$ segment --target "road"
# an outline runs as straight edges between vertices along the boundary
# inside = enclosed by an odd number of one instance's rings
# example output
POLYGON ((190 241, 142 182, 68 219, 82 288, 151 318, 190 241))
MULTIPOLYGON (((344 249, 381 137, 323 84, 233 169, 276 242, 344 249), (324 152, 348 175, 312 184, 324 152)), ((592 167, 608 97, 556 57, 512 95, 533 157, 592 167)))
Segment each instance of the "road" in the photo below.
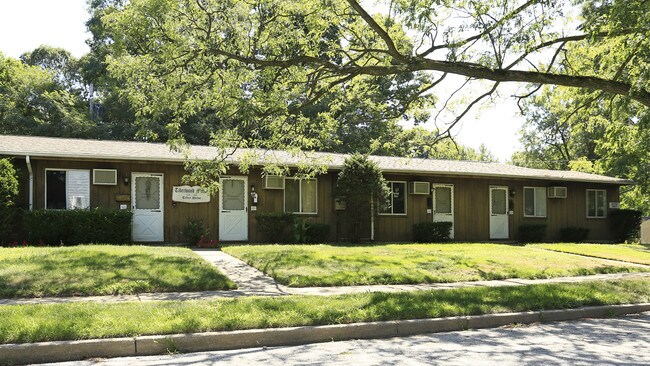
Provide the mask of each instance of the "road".
POLYGON ((60 366, 105 366, 130 365, 147 366, 170 365, 347 365, 355 366, 380 365, 560 365, 650 365, 650 312, 642 314, 610 319, 595 319, 524 326, 512 326, 493 329, 463 331, 387 339, 335 342, 289 347, 259 348, 241 350, 126 358, 50 364, 60 366))

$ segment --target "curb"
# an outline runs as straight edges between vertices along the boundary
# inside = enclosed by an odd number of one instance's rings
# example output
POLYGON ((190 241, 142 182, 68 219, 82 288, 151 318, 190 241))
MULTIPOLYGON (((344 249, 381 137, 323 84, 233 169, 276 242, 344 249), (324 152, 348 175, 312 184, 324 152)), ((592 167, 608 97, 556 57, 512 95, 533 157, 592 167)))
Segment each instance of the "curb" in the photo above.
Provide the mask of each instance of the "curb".
POLYGON ((0 345, 0 364, 27 364, 31 363, 71 361, 92 358, 103 358, 157 355, 175 351, 186 352, 214 351, 251 348, 267 346, 287 346, 344 340, 384 338, 473 329, 491 328, 515 323, 523 324, 609 317, 650 311, 650 303, 600 306, 561 310, 549 310, 429 319, 406 320, 332 325, 248 330, 166 335, 142 336, 131 338, 98 339, 77 341, 63 341, 0 345))

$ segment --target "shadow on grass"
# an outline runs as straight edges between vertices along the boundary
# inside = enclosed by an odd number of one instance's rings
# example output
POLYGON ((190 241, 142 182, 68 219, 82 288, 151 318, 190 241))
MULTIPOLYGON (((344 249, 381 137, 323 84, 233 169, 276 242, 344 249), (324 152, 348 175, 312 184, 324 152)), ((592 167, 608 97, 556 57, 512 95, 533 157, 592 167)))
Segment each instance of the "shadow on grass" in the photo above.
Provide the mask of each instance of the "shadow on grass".
POLYGON ((63 250, 58 252, 53 249, 45 255, 36 255, 14 261, 4 261, 5 274, 0 281, 0 298, 22 297, 129 294, 144 292, 185 291, 218 290, 231 288, 233 283, 211 266, 198 259, 183 256, 146 254, 148 253, 113 254, 100 250, 63 250))

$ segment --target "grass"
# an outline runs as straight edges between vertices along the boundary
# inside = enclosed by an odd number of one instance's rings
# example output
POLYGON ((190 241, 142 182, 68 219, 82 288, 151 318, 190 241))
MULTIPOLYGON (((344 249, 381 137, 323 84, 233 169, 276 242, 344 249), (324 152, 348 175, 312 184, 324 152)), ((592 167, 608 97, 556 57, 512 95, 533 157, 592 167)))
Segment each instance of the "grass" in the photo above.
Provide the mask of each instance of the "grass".
POLYGON ((183 248, 165 247, 89 245, 86 246, 45 248, 0 248, 0 298, 26 297, 128 294, 147 292, 189 291, 231 289, 237 287, 215 268, 188 249, 183 248))
POLYGON ((300 326, 411 319, 434 318, 453 316, 569 308, 587 306, 650 302, 650 279, 535 285, 516 287, 487 287, 401 293, 370 293, 324 297, 313 296, 256 297, 234 299, 132 303, 84 303, 0 306, 0 343, 15 343, 133 336, 145 335, 300 326))
POLYGON ((225 252, 237 257, 268 274, 283 284, 296 287, 315 286, 430 283, 517 278, 531 279, 590 274, 645 271, 634 266, 614 265, 595 258, 580 257, 546 251, 537 248, 496 244, 395 244, 363 246, 293 245, 234 246, 223 248, 225 252))
POLYGON ((534 246, 546 249, 556 251, 584 255, 594 257, 623 261, 641 264, 650 265, 650 245, 630 244, 604 245, 606 244, 563 244, 539 244, 534 246))

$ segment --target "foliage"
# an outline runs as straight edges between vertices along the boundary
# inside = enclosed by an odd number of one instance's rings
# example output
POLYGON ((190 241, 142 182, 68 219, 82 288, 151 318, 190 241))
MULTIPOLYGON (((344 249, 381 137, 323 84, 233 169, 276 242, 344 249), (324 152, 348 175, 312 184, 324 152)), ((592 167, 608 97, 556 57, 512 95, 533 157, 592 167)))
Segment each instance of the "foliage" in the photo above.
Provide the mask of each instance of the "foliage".
POLYGON ((19 192, 19 184, 16 170, 10 160, 3 157, 0 161, 0 245, 4 244, 10 240, 14 226, 17 212, 16 203, 16 199, 19 192))
POLYGON ((307 230, 309 226, 309 222, 305 219, 296 217, 293 224, 293 243, 307 243, 307 230))
POLYGON ((611 230, 613 231, 618 242, 623 242, 636 239, 639 237, 640 226, 642 221, 642 214, 639 210, 621 209, 609 213, 609 222, 611 230))
POLYGON ((294 229, 293 225, 296 220, 294 213, 278 212, 273 212, 271 213, 257 213, 255 217, 257 222, 257 231, 262 234, 264 240, 274 243, 290 243, 294 238, 294 229))
POLYGON ((29 233, 29 242, 41 241, 48 245, 72 245, 96 243, 115 244, 122 244, 131 242, 132 211, 103 208, 96 208, 89 210, 36 210, 25 213, 24 220, 29 233))
POLYGON ((540 242, 544 241, 546 234, 546 224, 523 224, 519 226, 519 241, 523 243, 533 243, 540 242))
POLYGON ((584 242, 588 237, 589 233, 589 229, 585 228, 577 227, 565 227, 560 229, 560 239, 562 242, 579 243, 584 242))
MULTIPOLYGON (((502 0, 489 2, 379 1, 390 10, 381 14, 369 14, 367 5, 354 0, 315 1, 307 0, 276 0, 272 1, 94 0, 90 2, 92 17, 88 24, 93 34, 91 45, 97 70, 108 64, 109 75, 147 139, 168 138, 174 145, 206 139, 223 150, 209 165, 195 169, 194 180, 208 182, 224 171, 225 159, 232 148, 253 147, 289 150, 297 155, 300 150, 355 151, 367 153, 388 143, 399 133, 399 117, 415 125, 431 120, 444 123, 442 128, 433 128, 436 141, 451 135, 449 130, 472 108, 497 93, 502 82, 517 82, 581 87, 610 95, 620 95, 635 106, 650 105, 650 95, 642 72, 618 74, 571 67, 574 60, 606 64, 607 72, 628 66, 628 57, 642 57, 646 49, 647 16, 639 10, 644 1, 587 2, 579 26, 566 21, 569 4, 546 1, 517 2, 502 0), (632 42, 605 57, 596 53, 580 53, 580 46, 606 49, 618 37, 641 40, 639 48, 632 42), (485 93, 472 92, 471 98, 457 98, 448 89, 487 88, 485 93), (429 113, 432 106, 451 112, 451 121, 429 113), (617 19, 613 27, 598 19, 617 19), (438 101, 442 89, 449 99, 438 101)), ((419 156, 426 146, 406 148, 419 156)))
POLYGON ((3 320, 3 326, 0 330, 0 343, 17 343, 158 335, 165 334, 325 325, 335 325, 368 322, 434 318, 515 312, 580 308, 587 306, 642 303, 650 301, 650 279, 634 279, 628 280, 516 286, 512 287, 481 287, 396 293, 370 293, 330 296, 301 296, 247 297, 232 299, 125 303, 109 303, 86 302, 79 303, 0 307, 0 316, 3 320))
POLYGON ((422 127, 416 127, 409 129, 398 129, 394 134, 387 134, 372 143, 372 154, 380 155, 434 159, 459 160, 468 160, 477 161, 496 162, 497 160, 487 149, 483 144, 478 150, 461 145, 450 139, 441 139, 439 131, 429 131, 422 127))
POLYGON ((449 222, 422 222, 413 225, 413 236, 415 242, 424 243, 428 243, 448 241, 450 239, 450 235, 453 223, 449 222))
POLYGON ((595 257, 622 261, 641 264, 650 265, 650 245, 628 244, 618 244, 614 245, 598 244, 586 244, 557 243, 553 244, 541 244, 535 246, 551 250, 595 257))
POLYGON ((353 242, 358 242, 360 238, 362 224, 370 222, 370 217, 376 215, 380 208, 384 206, 390 193, 385 180, 378 166, 367 158, 369 157, 358 154, 354 154, 345 160, 343 168, 338 175, 334 194, 337 200, 345 204, 345 210, 339 212, 343 217, 350 231, 350 237, 353 242))
POLYGON ((37 66, 31 66, 24 64, 17 60, 3 56, 0 52, 0 133, 5 134, 52 136, 71 137, 87 137, 92 128, 92 124, 86 114, 87 108, 85 104, 78 96, 59 84, 54 74, 44 70, 37 66))
POLYGON ((331 226, 327 224, 315 223, 311 223, 307 226, 306 233, 306 242, 311 244, 316 243, 326 243, 329 239, 329 234, 331 230, 331 226))
POLYGON ((183 228, 182 233, 183 237, 188 241, 189 246, 197 245, 204 237, 208 235, 208 231, 204 228, 203 220, 198 219, 194 220, 189 220, 187 225, 183 228))
POLYGON ((605 273, 646 272, 650 269, 632 265, 614 264, 598 259, 540 250, 533 247, 496 244, 468 243, 447 243, 443 244, 397 244, 375 245, 282 245, 230 246, 223 249, 227 253, 239 258, 269 275, 281 283, 293 287, 438 283, 516 278, 534 279, 605 273))
POLYGON ((81 246, 48 248, 0 248, 0 298, 23 297, 109 295, 150 292, 195 291, 232 289, 237 287, 214 267, 187 249, 173 247, 88 245, 81 246))

